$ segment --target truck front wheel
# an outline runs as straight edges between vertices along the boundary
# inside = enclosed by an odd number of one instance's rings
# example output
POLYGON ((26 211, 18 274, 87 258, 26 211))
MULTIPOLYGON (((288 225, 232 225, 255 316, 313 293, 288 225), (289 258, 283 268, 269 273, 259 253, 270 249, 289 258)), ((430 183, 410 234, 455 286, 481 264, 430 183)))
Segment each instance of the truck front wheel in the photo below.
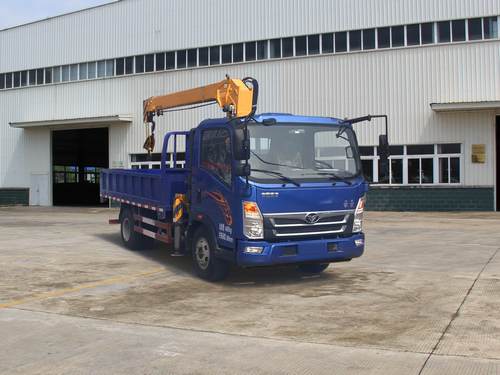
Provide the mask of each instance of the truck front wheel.
POLYGON ((298 269, 302 272, 308 274, 318 274, 324 271, 329 267, 329 263, 315 263, 311 264, 302 264, 298 265, 298 269))
POLYGON ((126 208, 122 214, 120 222, 121 236, 123 242, 129 249, 134 250, 142 250, 154 247, 154 239, 145 236, 138 232, 134 231, 135 221, 134 216, 132 210, 126 208))
POLYGON ((201 227, 195 232, 192 244, 192 249, 193 261, 196 274, 203 279, 210 281, 219 281, 225 279, 229 272, 229 264, 222 260, 215 257, 215 241, 212 236, 206 228, 201 227))

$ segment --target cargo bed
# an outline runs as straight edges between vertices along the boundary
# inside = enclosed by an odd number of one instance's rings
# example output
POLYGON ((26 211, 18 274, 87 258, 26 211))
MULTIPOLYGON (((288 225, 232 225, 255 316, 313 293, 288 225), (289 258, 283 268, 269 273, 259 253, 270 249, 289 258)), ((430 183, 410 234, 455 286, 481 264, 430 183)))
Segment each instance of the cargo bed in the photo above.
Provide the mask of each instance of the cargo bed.
POLYGON ((101 174, 100 189, 100 195, 102 199, 109 199, 113 201, 161 212, 171 212, 175 194, 186 192, 186 180, 188 171, 180 168, 166 169, 161 170, 149 169, 110 169, 102 170, 101 174))

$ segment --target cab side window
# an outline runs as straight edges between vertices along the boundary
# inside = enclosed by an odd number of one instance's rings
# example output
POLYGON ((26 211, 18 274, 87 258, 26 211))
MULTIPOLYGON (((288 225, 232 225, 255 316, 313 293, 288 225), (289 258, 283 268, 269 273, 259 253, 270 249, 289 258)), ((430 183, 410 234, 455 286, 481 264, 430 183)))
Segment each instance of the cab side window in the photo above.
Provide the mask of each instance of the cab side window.
POLYGON ((201 148, 201 158, 200 163, 202 168, 208 170, 228 185, 231 185, 232 177, 232 162, 231 141, 229 131, 226 129, 209 129, 211 130, 206 130, 202 133, 201 148))

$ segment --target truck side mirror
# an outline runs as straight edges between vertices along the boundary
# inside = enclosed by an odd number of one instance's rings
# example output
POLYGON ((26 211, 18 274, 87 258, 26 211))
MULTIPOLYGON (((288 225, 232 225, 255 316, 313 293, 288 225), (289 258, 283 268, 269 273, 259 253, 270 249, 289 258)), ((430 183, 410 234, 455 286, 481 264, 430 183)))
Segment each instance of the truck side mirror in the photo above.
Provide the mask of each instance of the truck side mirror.
POLYGON ((234 159, 238 161, 244 161, 250 159, 250 144, 248 134, 248 130, 241 128, 234 129, 233 147, 233 151, 234 159))
POLYGON ((250 176, 251 172, 251 168, 249 164, 247 163, 237 163, 235 169, 235 175, 237 176, 246 177, 250 176))
POLYGON ((389 175, 389 160, 390 152, 389 147, 388 138, 386 134, 379 135, 379 140, 378 153, 380 158, 379 171, 381 177, 383 182, 388 181, 389 175))

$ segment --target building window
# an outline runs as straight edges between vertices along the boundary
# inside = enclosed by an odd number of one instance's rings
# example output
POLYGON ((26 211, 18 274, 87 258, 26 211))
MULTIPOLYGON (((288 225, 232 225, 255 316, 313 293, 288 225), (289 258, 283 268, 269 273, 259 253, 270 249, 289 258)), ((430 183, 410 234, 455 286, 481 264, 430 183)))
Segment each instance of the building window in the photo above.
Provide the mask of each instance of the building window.
MULTIPOLYGON (((144 73, 145 69, 144 60, 144 55, 139 55, 141 56, 135 56, 135 74, 144 73)), ((99 65, 101 62, 98 62, 98 76, 100 76, 100 72, 99 65)))
POLYGON ((99 183, 101 168, 95 167, 84 167, 84 180, 86 183, 93 184, 99 184, 99 183))
MULTIPOLYGON (((52 82, 52 68, 47 68, 43 71, 45 71, 45 83, 47 84, 51 84, 52 82)), ((23 75, 21 75, 21 84, 22 86, 26 86, 26 84, 23 84, 23 75)))
POLYGON ((164 71, 165 69, 165 53, 157 53, 155 57, 155 70, 158 71, 164 71))
MULTIPOLYGON (((97 77, 100 78, 105 77, 106 75, 106 61, 98 61, 97 64, 97 77)), ((143 64, 142 67, 143 69, 143 64)), ((137 60, 136 61, 137 63, 137 60)), ((137 65, 136 66, 137 68, 137 65)))
POLYGON ((224 45, 221 47, 222 53, 222 64, 227 64, 232 62, 232 45, 224 45))
POLYGON ((5 89, 5 74, 0 74, 0 90, 5 89))
POLYGON ((337 53, 342 52, 346 52, 347 50, 347 32, 339 32, 335 33, 335 52, 337 53))
POLYGON ((125 71, 125 65, 124 58, 118 58, 120 59, 116 59, 116 74, 117 76, 121 76, 124 75, 125 71))
MULTIPOLYGON (((27 83, 28 71, 22 71, 21 74, 21 86, 23 87, 27 86, 27 83)), ((48 69, 46 70, 50 70, 52 69, 48 69)), ((0 78, 1 81, 2 79, 3 78, 0 78)), ((3 82, 0 82, 0 83, 1 84, 3 82)), ((49 81, 48 83, 50 83, 49 81)))
POLYGON ((175 63, 176 57, 175 52, 167 52, 165 56, 166 60, 166 69, 168 70, 175 69, 175 63))
MULTIPOLYGON (((134 73, 134 57, 129 57, 125 58, 125 74, 129 75, 134 73)), ((90 65, 89 67, 89 77, 90 75, 90 65)))
POLYGON ((283 58, 290 57, 294 56, 294 43, 293 38, 283 38, 282 41, 282 56, 283 58))
POLYGON ((53 82, 55 83, 59 83, 61 80, 61 68, 58 66, 53 68, 53 82))
POLYGON ((407 45, 409 46, 420 45, 420 24, 414 24, 412 25, 408 25, 406 30, 407 34, 407 45))
POLYGON ((333 53, 334 51, 334 35, 333 33, 329 33, 327 34, 323 34, 322 37, 322 53, 333 53))
POLYGON ((257 44, 257 59, 259 60, 263 60, 268 59, 268 41, 266 40, 262 41, 258 41, 257 44))
MULTIPOLYGON (((87 63, 83 63, 79 65, 79 79, 82 80, 86 80, 88 77, 88 65, 87 63)), ((123 59, 122 60, 123 62, 123 59)))
POLYGON ((209 64, 209 52, 208 48, 204 47, 206 48, 200 48, 198 51, 199 66, 208 66, 209 64))
POLYGON ((245 60, 248 61, 252 61, 256 60, 256 42, 248 42, 246 43, 245 44, 245 60))
POLYGON ((466 39, 465 24, 465 20, 453 20, 452 23, 452 41, 454 42, 465 41, 466 39))
POLYGON ((298 56, 303 56, 307 55, 307 37, 305 36, 295 37, 295 55, 298 56))
POLYGON ((39 85, 43 85, 44 83, 44 69, 37 69, 36 72, 37 79, 36 80, 36 84, 39 85))
MULTIPOLYGON (((69 65, 65 65, 67 66, 62 66, 62 82, 66 82, 69 81, 70 74, 70 70, 69 65)), ((30 73, 30 78, 31 76, 31 71, 30 73)))
POLYGON ((486 17, 488 18, 484 18, 483 24, 484 28, 484 37, 485 39, 489 39, 498 38, 498 18, 496 17, 486 17))
POLYGON ((95 62, 91 62, 87 64, 88 72, 88 79, 95 79, 97 76, 97 63, 95 62))
POLYGON ((381 28, 377 29, 378 48, 390 48, 391 44, 391 32, 389 27, 383 27, 385 28, 381 28))
POLYGON ((422 24, 421 25, 421 34, 422 44, 430 44, 434 43, 434 23, 424 23, 422 24))
POLYGON ((181 51, 177 51, 177 66, 176 64, 177 69, 181 69, 186 68, 187 57, 187 53, 186 50, 179 50, 181 51))
POLYGON ((363 174, 366 180, 371 183, 375 182, 374 179, 375 170, 374 169, 374 165, 376 158, 374 152, 374 147, 370 146, 363 146, 359 147, 362 165, 363 174))
POLYGON ((389 171, 389 179, 385 181, 378 171, 381 171, 378 153, 378 147, 368 146, 360 147, 360 153, 365 177, 369 182, 396 185, 418 184, 459 184, 461 181, 461 163, 462 157, 461 148, 461 144, 440 144, 436 145, 419 145, 397 146, 390 146, 389 171))
POLYGON ((438 22, 437 26, 438 30, 438 42, 441 43, 449 43, 451 40, 451 36, 450 21, 445 21, 441 22, 438 22))
POLYGON ((233 44, 233 62, 235 63, 242 62, 244 59, 244 50, 243 43, 236 43, 238 44, 233 44))
POLYGON ((478 18, 474 19, 469 19, 468 22, 468 39, 471 40, 481 40, 483 37, 482 27, 483 27, 481 18, 478 18))
POLYGON ((114 76, 115 72, 115 61, 113 60, 107 60, 106 63, 106 77, 110 77, 114 76))
POLYGON ((393 26, 395 27, 391 27, 391 29, 392 47, 401 47, 405 45, 405 30, 404 26, 393 26))
POLYGON ((20 72, 17 72, 13 73, 13 85, 15 88, 20 87, 20 72))
POLYGON ((409 145, 411 146, 407 146, 407 154, 410 155, 417 155, 430 154, 434 154, 434 145, 409 145))
POLYGON ((78 80, 78 64, 73 64, 71 65, 70 66, 70 79, 71 81, 75 81, 78 80))
POLYGON ((360 30, 357 30, 349 32, 349 50, 352 51, 357 51, 361 50, 362 46, 362 41, 361 43, 362 37, 362 31, 360 30))
POLYGON ((317 35, 311 35, 307 37, 307 44, 308 54, 311 55, 315 55, 320 53, 320 36, 319 34, 317 35))
POLYGON ((220 47, 218 46, 213 46, 215 47, 210 47, 210 65, 216 65, 220 64, 220 47))
POLYGON ((153 72, 155 68, 154 54, 149 54, 145 56, 145 72, 153 72))
POLYGON ((365 29, 367 30, 363 30, 363 49, 366 50, 376 49, 375 38, 375 29, 365 29))
POLYGON ((190 49, 187 51, 188 67, 196 67, 197 65, 197 49, 190 49))
POLYGON ((5 76, 5 88, 12 88, 12 73, 6 73, 5 76))
POLYGON ((270 40, 270 58, 274 59, 277 58, 281 58, 281 39, 272 39, 274 40, 270 40))
POLYGON ((79 182, 79 166, 54 166, 53 170, 54 178, 54 184, 73 184, 79 182))
MULTIPOLYGON (((32 86, 36 84, 36 70, 30 70, 28 74, 29 75, 28 80, 30 86, 32 86)), ((11 75, 9 72, 6 76, 6 77, 11 75)), ((10 86, 8 86, 6 82, 6 86, 8 87, 12 87, 10 86)))

